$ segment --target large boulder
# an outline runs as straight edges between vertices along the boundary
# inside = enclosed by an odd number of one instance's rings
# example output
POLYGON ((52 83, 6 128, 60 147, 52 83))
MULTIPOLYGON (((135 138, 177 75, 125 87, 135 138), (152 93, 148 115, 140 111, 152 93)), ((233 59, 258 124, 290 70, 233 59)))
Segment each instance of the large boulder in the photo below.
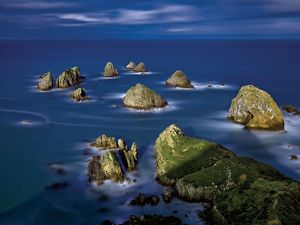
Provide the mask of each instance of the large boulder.
POLYGON ((71 93, 70 98, 74 100, 75 101, 79 102, 81 101, 90 100, 90 97, 86 95, 86 93, 85 89, 81 88, 78 88, 76 89, 71 93))
POLYGON ((184 72, 180 71, 182 70, 178 70, 174 73, 173 73, 171 77, 167 79, 166 84, 166 85, 171 87, 188 88, 194 88, 194 87, 191 83, 191 82, 184 72))
POLYGON ((113 77, 118 76, 118 72, 117 69, 115 69, 114 65, 110 62, 108 62, 105 66, 103 74, 105 77, 113 77))
POLYGON ((125 179, 124 173, 118 160, 116 155, 113 151, 109 151, 104 154, 100 156, 95 156, 89 161, 88 166, 88 174, 89 180, 90 182, 94 182, 99 185, 99 184, 103 184, 104 181, 109 179, 115 182, 123 182, 125 179))
POLYGON ((148 71, 144 63, 142 62, 141 61, 138 65, 137 64, 133 70, 134 72, 139 73, 144 73, 148 71))
POLYGON ((140 109, 161 108, 167 105, 167 102, 158 94, 144 85, 139 83, 138 83, 127 91, 123 99, 124 106, 129 108, 140 109))
POLYGON ((250 85, 246 85, 241 88, 238 93, 236 97, 232 100, 228 115, 228 118, 233 121, 244 125, 248 128, 255 129, 276 130, 280 130, 284 129, 284 120, 283 115, 276 103, 271 96, 266 92, 254 86, 250 85))
POLYGON ((74 67, 66 70, 57 78, 56 83, 56 87, 59 88, 66 88, 74 86, 79 84, 83 81, 83 77, 81 77, 80 71, 78 67, 74 67))
POLYGON ((48 72, 40 76, 39 81, 37 87, 39 90, 43 91, 47 91, 53 88, 53 78, 50 72, 48 72))
POLYGON ((300 196, 300 184, 284 176, 272 167, 249 158, 245 157, 238 157, 229 150, 217 144, 203 140, 185 136, 179 127, 172 125, 161 133, 156 141, 155 150, 157 169, 157 178, 162 184, 175 186, 177 193, 180 198, 192 201, 207 201, 211 204, 209 215, 213 215, 214 224, 224 225, 235 224, 233 225, 255 224, 280 225, 285 224, 289 224, 293 225, 300 224, 300 218, 299 214, 300 206, 299 202, 300 196))

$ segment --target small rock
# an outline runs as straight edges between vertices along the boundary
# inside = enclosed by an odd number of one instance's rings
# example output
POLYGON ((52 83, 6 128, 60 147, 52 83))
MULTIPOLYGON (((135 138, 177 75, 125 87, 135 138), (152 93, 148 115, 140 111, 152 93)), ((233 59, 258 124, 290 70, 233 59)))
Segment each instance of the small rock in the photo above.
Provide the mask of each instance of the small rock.
POLYGON ((139 195, 135 197, 135 198, 131 200, 130 205, 137 206, 141 206, 150 205, 154 206, 159 204, 160 200, 158 196, 156 195, 151 195, 147 196, 144 194, 139 194, 139 195))
POLYGON ((118 146, 120 150, 126 149, 127 147, 124 140, 120 138, 118 140, 118 146))
POLYGON ((212 85, 210 84, 207 86, 210 88, 212 88, 212 85))
POLYGON ((91 182, 95 182, 99 185, 104 183, 105 180, 109 180, 109 179, 117 183, 122 183, 125 179, 124 173, 121 168, 121 166, 118 161, 117 157, 115 153, 111 151, 110 151, 100 156, 95 156, 89 161, 88 166, 88 173, 89 181, 91 182))
POLYGON ((103 76, 104 75, 106 77, 113 77, 118 76, 118 72, 117 69, 115 69, 114 65, 110 62, 108 62, 105 67, 104 70, 103 76))
POLYGON ((135 72, 139 73, 143 73, 148 71, 146 68, 145 64, 142 62, 141 62, 132 70, 135 72))
POLYGON ((290 160, 298 160, 298 157, 295 155, 291 155, 290 158, 290 160))
POLYGON ((52 171, 59 175, 64 175, 66 174, 66 170, 62 164, 58 162, 59 163, 53 162, 55 163, 49 163, 48 166, 52 171))
POLYGON ((164 188, 164 193, 162 194, 162 198, 165 203, 170 203, 172 199, 173 193, 173 191, 174 193, 173 188, 169 187, 165 187, 167 188, 164 188))
POLYGON ((135 143, 133 143, 130 150, 127 147, 124 142, 124 146, 125 145, 123 148, 119 148, 122 150, 120 152, 125 166, 128 172, 131 172, 135 170, 136 169, 137 159, 137 151, 138 151, 137 147, 135 143))
POLYGON ((103 150, 112 149, 117 149, 117 144, 114 137, 110 137, 104 134, 102 135, 97 138, 95 143, 91 144, 94 147, 96 147, 103 150))
POLYGON ((130 62, 126 67, 126 69, 131 71, 135 69, 136 66, 134 62, 130 61, 130 62))
POLYGON ((170 216, 152 215, 145 215, 137 217, 132 215, 127 221, 121 224, 122 225, 183 225, 183 224, 180 219, 174 216, 170 216))
POLYGON ((65 182, 57 182, 55 183, 51 184, 53 185, 46 186, 46 190, 54 190, 54 191, 63 189, 69 186, 69 183, 65 182))
POLYGON ((290 113, 297 113, 298 111, 297 107, 292 105, 286 105, 288 106, 283 106, 282 109, 287 112, 290 113))
POLYGON ((166 85, 172 87, 189 88, 194 88, 194 87, 191 83, 191 82, 188 78, 185 73, 184 73, 180 70, 178 70, 174 73, 173 73, 171 77, 166 81, 166 85))
POLYGON ((124 106, 129 108, 140 109, 161 108, 167 105, 167 102, 158 94, 144 85, 139 83, 138 83, 127 91, 123 99, 124 106))
POLYGON ((48 72, 40 76, 39 82, 38 83, 37 88, 42 91, 47 91, 53 88, 53 78, 50 72, 48 72))
POLYGON ((78 88, 72 92, 70 96, 73 100, 77 101, 77 102, 86 100, 90 100, 90 97, 86 95, 85 89, 81 88, 78 88))

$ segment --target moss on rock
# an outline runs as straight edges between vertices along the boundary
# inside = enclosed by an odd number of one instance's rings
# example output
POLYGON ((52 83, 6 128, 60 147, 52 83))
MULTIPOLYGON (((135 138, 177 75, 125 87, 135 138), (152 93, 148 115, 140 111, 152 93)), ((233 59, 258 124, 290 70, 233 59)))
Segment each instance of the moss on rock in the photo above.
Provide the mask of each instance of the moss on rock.
POLYGON ((228 118, 233 121, 244 125, 248 128, 255 129, 276 130, 280 130, 284 129, 284 120, 283 115, 281 111, 276 103, 271 96, 266 92, 252 85, 246 85, 241 88, 238 93, 236 97, 232 100, 228 115, 228 118))

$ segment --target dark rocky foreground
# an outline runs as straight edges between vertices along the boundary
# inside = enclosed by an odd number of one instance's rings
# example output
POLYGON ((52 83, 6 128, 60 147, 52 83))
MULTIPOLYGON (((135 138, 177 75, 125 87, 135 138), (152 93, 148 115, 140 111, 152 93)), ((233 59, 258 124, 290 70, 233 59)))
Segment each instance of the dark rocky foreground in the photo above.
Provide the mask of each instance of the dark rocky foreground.
MULTIPOLYGON (((158 215, 143 215, 143 216, 136 217, 138 216, 130 216, 130 218, 128 220, 121 224, 119 225, 183 225, 179 218, 172 216, 166 216, 166 217, 158 215)), ((102 225, 115 225, 113 222, 109 221, 103 221, 102 225)))
POLYGON ((245 157, 239 157, 229 150, 215 143, 195 138, 188 137, 175 125, 171 125, 162 132, 156 141, 155 149, 157 169, 157 180, 165 185, 175 187, 179 197, 185 200, 199 202, 205 201, 210 203, 211 207, 209 213, 215 224, 226 225, 230 224, 235 225, 257 224, 278 225, 288 224, 289 225, 300 225, 300 184, 286 177, 272 167, 249 158, 245 157))

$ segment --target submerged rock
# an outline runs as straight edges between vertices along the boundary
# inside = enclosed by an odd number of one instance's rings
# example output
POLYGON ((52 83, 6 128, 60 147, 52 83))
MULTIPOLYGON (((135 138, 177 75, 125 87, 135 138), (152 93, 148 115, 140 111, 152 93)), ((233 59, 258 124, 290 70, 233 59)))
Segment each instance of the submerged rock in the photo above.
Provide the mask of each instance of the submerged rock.
POLYGON ((79 68, 78 67, 74 67, 66 70, 57 78, 56 83, 56 87, 59 88, 66 88, 74 86, 79 84, 83 81, 83 77, 81 77, 79 68))
POLYGON ((280 130, 284 129, 284 120, 283 115, 276 103, 270 95, 266 92, 258 88, 251 85, 247 85, 242 87, 239 91, 237 95, 232 101, 228 114, 228 118, 233 121, 244 125, 248 128, 255 129, 276 130, 280 130))
POLYGON ((114 65, 110 62, 108 62, 105 67, 104 70, 103 75, 106 77, 113 77, 118 76, 118 73, 117 69, 115 69, 114 65))
POLYGON ((115 182, 123 182, 125 179, 124 173, 121 168, 121 166, 118 161, 117 157, 115 153, 111 151, 110 151, 100 156, 95 156, 89 161, 88 166, 88 173, 89 181, 92 182, 96 182, 99 186, 99 184, 103 184, 104 181, 109 179, 115 182))
POLYGON ((148 71, 146 68, 145 64, 142 62, 141 62, 136 66, 135 67, 133 70, 135 72, 139 73, 143 73, 148 71))
POLYGON ((298 160, 298 157, 295 155, 291 155, 290 158, 290 160, 298 160))
POLYGON ((130 62, 126 67, 127 70, 133 71, 134 70, 136 66, 134 62, 130 61, 130 62))
POLYGON ((148 195, 148 196, 144 194, 139 194, 139 195, 135 197, 135 198, 131 200, 130 205, 137 206, 141 206, 150 205, 154 206, 159 204, 160 200, 158 196, 156 195, 148 195))
POLYGON ((50 72, 48 72, 40 76, 39 81, 37 87, 39 90, 43 91, 47 91, 52 89, 53 87, 53 78, 50 72))
POLYGON ((104 134, 103 134, 97 138, 95 143, 92 143, 91 146, 96 147, 103 150, 112 149, 117 149, 117 144, 114 137, 110 137, 104 134))
POLYGON ((70 96, 71 98, 72 99, 79 102, 80 101, 90 100, 90 97, 86 95, 85 89, 81 88, 78 88, 76 89, 72 92, 70 96))
POLYGON ((172 200, 173 194, 174 196, 174 191, 172 187, 165 187, 164 190, 163 195, 162 193, 162 198, 165 203, 170 203, 172 200))
POLYGON ((282 109, 287 112, 290 113, 297 113, 298 111, 297 107, 292 105, 286 105, 288 106, 283 106, 282 109))
POLYGON ((172 87, 189 88, 194 88, 194 87, 191 83, 191 82, 188 78, 185 73, 184 74, 181 70, 178 70, 166 81, 166 85, 172 87))
POLYGON ((229 150, 217 144, 203 140, 185 136, 181 130, 175 125, 171 125, 161 133, 156 141, 155 150, 157 177, 158 181, 166 185, 175 186, 179 197, 190 201, 209 201, 211 206, 210 210, 216 222, 214 224, 226 225, 231 224, 237 225, 254 224, 300 224, 300 216, 298 212, 300 211, 300 184, 287 178, 270 166, 246 157, 238 157, 229 150))
MULTIPOLYGON (((121 224, 119 225, 183 225, 183 224, 180 219, 174 216, 168 216, 154 215, 150 215, 136 216, 132 215, 128 220, 121 224)), ((110 225, 115 224, 110 221, 106 220, 105 223, 103 221, 102 225, 110 225)))
POLYGON ((159 95, 155 92, 144 85, 139 83, 138 83, 127 91, 123 99, 124 106, 129 108, 140 109, 144 109, 159 108, 163 107, 167 105, 167 102, 159 95))

